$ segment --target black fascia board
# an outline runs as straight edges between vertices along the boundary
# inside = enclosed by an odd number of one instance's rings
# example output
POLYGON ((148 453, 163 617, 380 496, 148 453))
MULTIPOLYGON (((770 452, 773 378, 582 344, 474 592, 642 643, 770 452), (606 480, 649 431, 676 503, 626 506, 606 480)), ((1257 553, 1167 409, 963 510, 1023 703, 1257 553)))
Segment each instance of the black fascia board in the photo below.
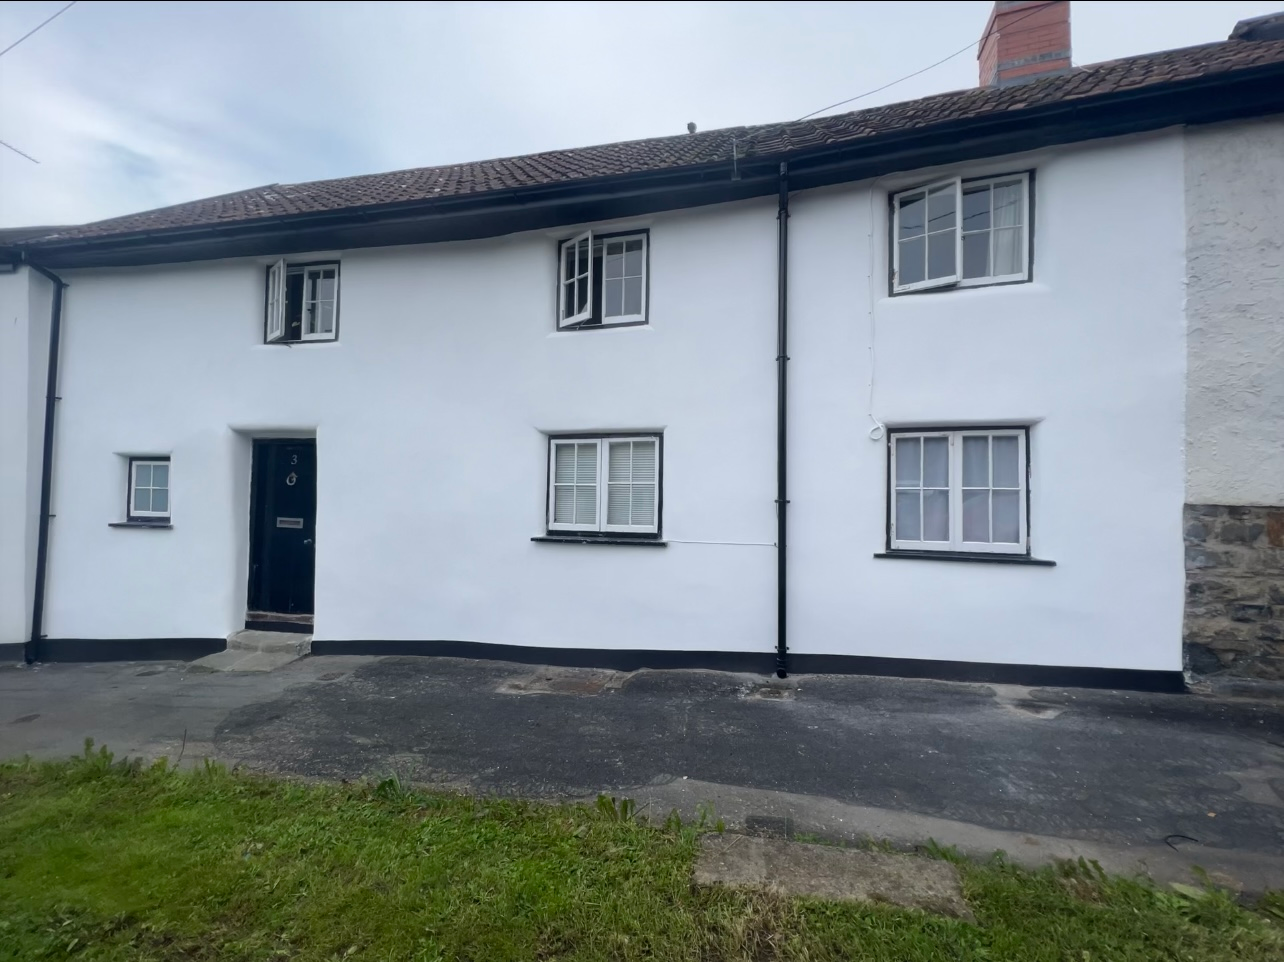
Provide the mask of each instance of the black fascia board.
POLYGON ((402 203, 264 218, 222 224, 13 246, 52 268, 135 266, 242 256, 256 256, 467 240, 582 223, 622 218, 774 195, 780 161, 789 160, 792 191, 872 178, 879 175, 1128 134, 1284 112, 1284 63, 1261 67, 970 118, 902 131, 893 131, 811 149, 740 158, 738 179, 732 179, 730 158, 723 162, 402 203))

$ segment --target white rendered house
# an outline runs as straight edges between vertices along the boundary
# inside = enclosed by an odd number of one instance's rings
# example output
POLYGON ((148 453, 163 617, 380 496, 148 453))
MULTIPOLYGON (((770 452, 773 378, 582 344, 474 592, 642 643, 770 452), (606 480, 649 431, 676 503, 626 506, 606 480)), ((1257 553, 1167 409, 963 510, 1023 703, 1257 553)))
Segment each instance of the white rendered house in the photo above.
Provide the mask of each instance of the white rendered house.
MULTIPOLYGON (((195 656, 217 650, 246 624, 310 631, 313 653, 467 654, 553 663, 862 671, 1000 680, 1176 688, 1182 685, 1190 392, 1221 390, 1216 371, 1195 387, 1187 315, 1189 250, 1224 243, 1196 230, 1208 164, 1225 163, 1224 136, 1279 143, 1284 97, 1284 39, 1245 37, 1070 70, 1068 4, 998 4, 981 50, 983 87, 832 117, 311 184, 279 185, 5 242, 0 280, 0 645, 33 659, 195 656), (1045 21, 1064 31, 1066 55, 1027 56, 1025 31, 1045 21)), ((1242 171, 1278 202, 1278 156, 1265 149, 1242 171)), ((1280 336, 1278 273, 1258 323, 1280 336)))

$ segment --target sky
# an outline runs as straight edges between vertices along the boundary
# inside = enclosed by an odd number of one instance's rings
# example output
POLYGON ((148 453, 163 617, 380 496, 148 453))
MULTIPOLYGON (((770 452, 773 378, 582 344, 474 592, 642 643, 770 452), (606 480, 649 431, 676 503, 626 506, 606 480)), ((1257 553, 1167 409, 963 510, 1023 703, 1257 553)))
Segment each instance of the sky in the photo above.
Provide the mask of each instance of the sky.
MULTIPOLYGON (((39 160, 38 164, 0 147, 0 227, 79 223, 252 187, 488 158, 684 132, 689 121, 703 129, 788 120, 901 78, 978 41, 992 5, 986 0, 961 2, 407 3, 385 2, 227 3, 84 0, 0 58, 0 139, 39 160)), ((1075 64, 1224 39, 1238 20, 1284 8, 1284 2, 1072 2, 1075 64)), ((833 112, 898 101, 976 85, 975 48, 919 75, 833 112)), ((64 5, 66 0, 8 0, 0 6, 0 50, 64 5)))

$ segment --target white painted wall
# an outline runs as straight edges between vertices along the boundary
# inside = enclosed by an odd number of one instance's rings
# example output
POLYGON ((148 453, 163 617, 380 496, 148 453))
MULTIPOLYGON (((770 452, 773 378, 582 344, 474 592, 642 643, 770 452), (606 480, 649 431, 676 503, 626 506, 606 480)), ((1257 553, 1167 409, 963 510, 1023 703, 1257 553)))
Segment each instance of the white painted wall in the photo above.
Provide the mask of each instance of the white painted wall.
MULTIPOLYGON (((317 638, 446 639, 546 646, 770 651, 774 644, 774 551, 770 546, 680 543, 774 541, 775 205, 771 199, 639 220, 652 229, 650 327, 571 333, 553 332, 555 234, 343 254, 340 342, 290 348, 262 345, 263 262, 237 261, 130 271, 70 272, 48 629, 51 637, 212 637, 238 629, 245 607, 249 436, 269 430, 315 431, 318 445, 317 638), (545 431, 664 430, 664 549, 533 544, 544 528, 545 431), (124 454, 172 454, 173 531, 108 529, 124 512, 124 454)), ((924 180, 929 174, 795 195, 792 228, 791 648, 803 652, 1158 669, 1180 668, 1183 343, 1183 171, 1178 133, 975 164, 968 175, 1037 167, 1035 284, 886 298, 886 188, 924 180), (888 424, 1032 421, 1034 553, 1059 562, 1055 569, 873 559, 884 546, 886 442, 869 441, 870 235, 874 238, 875 416, 888 424)))
POLYGON ((15 272, 0 274, 0 644, 17 644, 29 638, 38 512, 48 337, 52 284, 25 267, 15 272))
POLYGON ((792 457, 792 638, 804 650, 894 657, 1179 670, 1183 592, 1182 502, 1183 268, 1182 145, 1177 132, 977 163, 950 172, 972 177, 1035 168, 1034 282, 1027 284, 887 298, 886 192, 928 180, 926 171, 879 182, 873 200, 864 185, 815 192, 794 203, 791 344, 794 421, 792 457), (869 440, 871 305, 875 330, 873 416, 889 426, 1030 422, 1032 472, 1030 526, 1033 555, 1058 562, 1055 568, 874 559, 885 543, 886 444, 869 440), (874 300, 869 298, 870 236, 874 242, 874 300))
POLYGON ((1284 505, 1284 117, 1192 128, 1187 134, 1186 183, 1188 274, 1187 500, 1192 503, 1284 505))

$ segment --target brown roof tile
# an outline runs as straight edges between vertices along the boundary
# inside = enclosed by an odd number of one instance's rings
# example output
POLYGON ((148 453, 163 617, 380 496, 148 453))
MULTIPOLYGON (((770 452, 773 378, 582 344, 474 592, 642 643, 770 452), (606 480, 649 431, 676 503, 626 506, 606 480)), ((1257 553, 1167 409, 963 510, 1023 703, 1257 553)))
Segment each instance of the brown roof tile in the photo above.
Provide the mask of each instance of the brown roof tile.
POLYGON ((29 244, 52 243, 170 229, 201 227, 273 217, 418 202, 440 198, 728 162, 734 140, 744 157, 765 157, 850 142, 862 138, 1105 95, 1124 90, 1188 80, 1284 63, 1284 41, 1227 41, 1127 58, 1077 68, 1070 73, 1003 88, 974 88, 809 120, 723 129, 481 161, 295 184, 274 184, 60 230, 29 244))

